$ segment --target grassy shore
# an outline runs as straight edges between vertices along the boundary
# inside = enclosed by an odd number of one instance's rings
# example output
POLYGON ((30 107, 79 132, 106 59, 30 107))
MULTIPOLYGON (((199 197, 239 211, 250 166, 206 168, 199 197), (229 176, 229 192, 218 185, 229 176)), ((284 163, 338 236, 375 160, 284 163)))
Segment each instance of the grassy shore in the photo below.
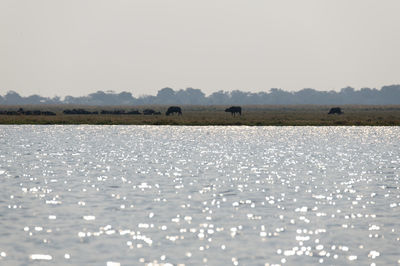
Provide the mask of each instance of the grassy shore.
POLYGON ((52 106, 47 105, 43 106, 0 106, 0 110, 17 110, 21 107, 26 110, 32 110, 51 111, 56 113, 56 116, 30 115, 0 115, 0 124, 82 124, 105 125, 237 125, 260 126, 336 126, 340 125, 353 126, 400 126, 400 105, 392 106, 368 106, 346 105, 340 106, 345 113, 341 115, 328 115, 327 113, 332 106, 308 105, 296 105, 274 106, 268 105, 246 106, 242 106, 242 115, 234 117, 224 111, 228 106, 182 106, 183 116, 166 116, 165 112, 169 106, 114 106, 110 107, 98 106, 74 106, 62 105, 52 106), (148 108, 154 109, 156 111, 161 111, 162 115, 96 115, 92 114, 88 115, 66 115, 62 113, 64 109, 82 108, 89 111, 94 111, 122 109, 127 111, 132 110, 137 110, 141 111, 148 108))

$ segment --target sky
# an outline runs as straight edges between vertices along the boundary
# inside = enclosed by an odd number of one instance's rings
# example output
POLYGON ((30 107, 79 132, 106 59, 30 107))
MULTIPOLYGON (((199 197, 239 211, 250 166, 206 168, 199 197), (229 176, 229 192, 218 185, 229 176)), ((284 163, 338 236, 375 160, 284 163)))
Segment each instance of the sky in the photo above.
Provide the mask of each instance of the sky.
POLYGON ((379 88, 384 85, 400 84, 400 0, 160 0, 0 0, 0 96, 12 89, 25 96, 35 94, 49 97, 70 95, 81 96, 100 90, 127 91, 136 96, 156 94, 161 88, 170 87, 176 90, 190 87, 200 89, 207 94, 220 90, 267 91, 271 88, 280 88, 291 91, 309 88, 320 90, 337 90, 349 86, 358 89, 364 87, 379 88))

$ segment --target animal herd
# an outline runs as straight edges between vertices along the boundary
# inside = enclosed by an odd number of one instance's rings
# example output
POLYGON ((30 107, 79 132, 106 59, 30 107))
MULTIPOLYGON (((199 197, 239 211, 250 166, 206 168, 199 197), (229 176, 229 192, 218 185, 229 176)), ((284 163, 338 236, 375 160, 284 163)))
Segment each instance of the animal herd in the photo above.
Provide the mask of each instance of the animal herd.
MULTIPOLYGON (((105 115, 157 115, 161 115, 161 111, 156 111, 152 109, 145 109, 141 112, 138 110, 124 111, 126 110, 111 110, 91 111, 86 110, 81 108, 79 109, 69 109, 63 110, 63 114, 70 115, 96 115, 100 114, 105 115)), ((57 114, 51 111, 29 110, 25 110, 22 108, 20 108, 16 111, 0 110, 0 115, 40 115, 53 116, 57 114)), ((176 114, 180 116, 182 115, 182 111, 181 107, 177 106, 170 106, 167 110, 165 114, 167 116, 176 114)), ((242 108, 239 106, 232 106, 224 110, 229 113, 235 117, 237 113, 240 117, 242 114, 242 108)), ((334 107, 329 110, 328 114, 336 114, 340 115, 344 113, 340 107, 334 107)))
POLYGON ((17 111, 9 110, 0 110, 0 115, 25 115, 29 116, 33 115, 37 116, 38 115, 50 116, 54 116, 57 114, 55 113, 50 111, 32 110, 24 110, 23 108, 19 108, 17 111))

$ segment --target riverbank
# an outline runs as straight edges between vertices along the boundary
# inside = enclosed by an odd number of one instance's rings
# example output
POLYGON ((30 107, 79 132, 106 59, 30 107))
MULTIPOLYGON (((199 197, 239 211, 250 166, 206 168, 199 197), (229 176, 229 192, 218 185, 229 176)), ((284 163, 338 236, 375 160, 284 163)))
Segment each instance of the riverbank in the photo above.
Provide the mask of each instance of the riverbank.
POLYGON ((340 115, 328 115, 329 110, 332 106, 303 105, 283 106, 272 106, 268 105, 258 106, 242 106, 242 115, 233 116, 223 111, 230 106, 181 106, 183 115, 165 115, 168 106, 92 106, 44 105, 42 106, 0 106, 0 110, 16 111, 20 108, 27 110, 37 110, 53 112, 57 115, 25 115, 21 114, 5 115, 0 115, 0 124, 58 124, 62 125, 73 124, 116 125, 174 125, 203 126, 234 125, 257 126, 371 126, 400 126, 400 105, 392 106, 364 106, 348 105, 340 106, 344 113, 340 115), (152 109, 162 114, 160 115, 124 114, 101 114, 101 110, 127 110, 137 110, 141 112, 146 109, 152 109), (65 109, 81 108, 99 114, 63 114, 65 109))

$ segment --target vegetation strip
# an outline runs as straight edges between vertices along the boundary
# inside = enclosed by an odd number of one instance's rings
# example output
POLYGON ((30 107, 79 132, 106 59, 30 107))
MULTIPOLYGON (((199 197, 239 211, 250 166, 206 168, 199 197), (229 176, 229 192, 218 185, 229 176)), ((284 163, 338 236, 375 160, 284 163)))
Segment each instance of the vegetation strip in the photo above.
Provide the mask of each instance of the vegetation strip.
POLYGON ((0 124, 82 124, 105 125, 182 125, 217 126, 234 125, 257 126, 336 126, 340 125, 353 126, 400 126, 400 105, 384 106, 367 106, 345 105, 339 107, 333 106, 305 105, 293 105, 277 106, 267 105, 241 106, 240 112, 233 115, 232 111, 239 111, 238 106, 180 106, 181 112, 167 112, 169 106, 121 106, 115 107, 91 106, 47 105, 35 106, 0 106, 0 124), (36 116, 31 110, 36 110, 36 116), (76 112, 70 110, 81 110, 76 112))

